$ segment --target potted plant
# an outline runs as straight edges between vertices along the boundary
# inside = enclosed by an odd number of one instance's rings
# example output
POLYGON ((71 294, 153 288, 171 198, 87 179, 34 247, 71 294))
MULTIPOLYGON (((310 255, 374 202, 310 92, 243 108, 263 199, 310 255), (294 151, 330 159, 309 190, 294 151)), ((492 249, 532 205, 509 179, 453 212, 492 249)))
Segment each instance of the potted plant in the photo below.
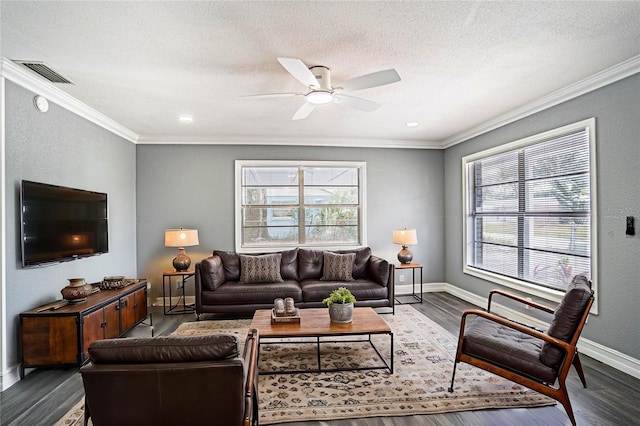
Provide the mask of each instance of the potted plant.
POLYGON ((348 289, 344 287, 341 287, 331 292, 332 293, 321 302, 329 307, 329 314, 331 322, 338 323, 348 323, 352 322, 354 305, 356 299, 348 289))

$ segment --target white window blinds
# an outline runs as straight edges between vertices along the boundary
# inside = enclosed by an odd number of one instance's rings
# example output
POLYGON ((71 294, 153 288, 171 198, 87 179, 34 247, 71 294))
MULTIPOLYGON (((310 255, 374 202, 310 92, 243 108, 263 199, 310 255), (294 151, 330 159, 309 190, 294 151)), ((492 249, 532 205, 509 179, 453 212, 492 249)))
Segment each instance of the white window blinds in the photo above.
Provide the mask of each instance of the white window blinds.
POLYGON ((557 290, 565 290, 575 274, 582 273, 591 274, 591 172, 589 126, 547 138, 506 151, 467 162, 468 206, 467 265, 476 268, 557 290))

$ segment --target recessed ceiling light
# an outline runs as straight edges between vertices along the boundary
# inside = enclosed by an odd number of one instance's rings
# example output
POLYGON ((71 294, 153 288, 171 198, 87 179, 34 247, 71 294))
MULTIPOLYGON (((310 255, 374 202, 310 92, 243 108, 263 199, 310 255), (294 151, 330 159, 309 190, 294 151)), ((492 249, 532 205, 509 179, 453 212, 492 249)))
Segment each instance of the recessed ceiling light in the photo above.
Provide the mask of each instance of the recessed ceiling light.
POLYGON ((416 127, 420 124, 419 123, 415 121, 410 121, 412 122, 407 122, 405 125, 408 127, 416 127))
POLYGON ((179 121, 185 123, 189 123, 193 122, 193 117, 189 115, 180 115, 179 117, 179 121))

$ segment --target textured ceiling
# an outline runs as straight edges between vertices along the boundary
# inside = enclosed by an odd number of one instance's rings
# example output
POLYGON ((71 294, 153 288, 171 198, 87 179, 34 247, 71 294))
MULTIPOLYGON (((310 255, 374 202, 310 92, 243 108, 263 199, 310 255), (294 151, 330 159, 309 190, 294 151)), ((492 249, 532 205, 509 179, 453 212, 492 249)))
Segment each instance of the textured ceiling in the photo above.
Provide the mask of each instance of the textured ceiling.
POLYGON ((1 1, 1 55, 7 59, 43 61, 77 85, 57 87, 139 135, 141 140, 214 141, 263 141, 321 139, 364 139, 374 141, 410 141, 417 145, 446 140, 519 107, 640 54, 640 2, 527 1, 511 2, 330 2, 318 1, 290 2, 197 1, 144 2, 39 2, 1 1), (394 67, 403 81, 352 93, 383 105, 370 114, 335 104, 318 107, 307 120, 291 121, 291 117, 304 102, 303 97, 252 99, 241 96, 262 93, 304 91, 304 87, 277 62, 277 57, 299 58, 307 64, 331 67, 334 86, 352 77, 394 67), (193 124, 179 123, 179 114, 192 114, 193 124), (407 121, 419 121, 419 127, 406 128, 407 121))

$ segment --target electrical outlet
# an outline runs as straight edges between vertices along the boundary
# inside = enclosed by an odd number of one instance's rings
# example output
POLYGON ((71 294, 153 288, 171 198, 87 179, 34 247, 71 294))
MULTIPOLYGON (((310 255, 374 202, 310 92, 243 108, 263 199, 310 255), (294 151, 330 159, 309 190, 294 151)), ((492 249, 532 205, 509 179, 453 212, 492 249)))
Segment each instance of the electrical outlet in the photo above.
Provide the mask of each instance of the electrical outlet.
POLYGON ((405 278, 403 274, 402 274, 400 275, 399 276, 399 282, 402 283, 405 281, 405 278))
POLYGON ((177 280, 176 283, 176 289, 181 289, 183 286, 184 285, 182 280, 177 280))

